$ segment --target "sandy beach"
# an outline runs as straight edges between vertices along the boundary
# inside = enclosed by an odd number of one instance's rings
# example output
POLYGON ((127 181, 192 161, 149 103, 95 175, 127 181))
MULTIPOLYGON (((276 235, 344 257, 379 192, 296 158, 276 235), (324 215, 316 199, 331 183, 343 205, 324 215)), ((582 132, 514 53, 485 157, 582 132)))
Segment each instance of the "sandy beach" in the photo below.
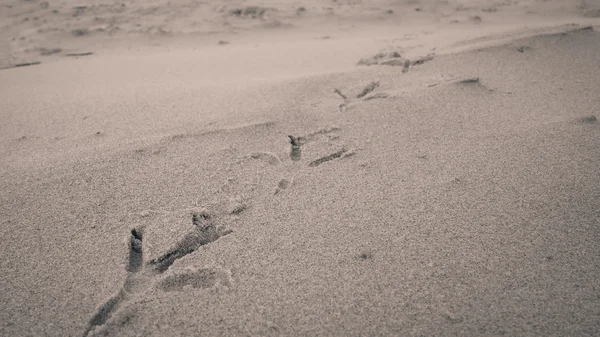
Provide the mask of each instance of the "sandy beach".
POLYGON ((0 7, 0 255, 0 336, 600 336, 600 113, 600 2, 592 0, 445 0, 213 1, 7 0, 0 7))

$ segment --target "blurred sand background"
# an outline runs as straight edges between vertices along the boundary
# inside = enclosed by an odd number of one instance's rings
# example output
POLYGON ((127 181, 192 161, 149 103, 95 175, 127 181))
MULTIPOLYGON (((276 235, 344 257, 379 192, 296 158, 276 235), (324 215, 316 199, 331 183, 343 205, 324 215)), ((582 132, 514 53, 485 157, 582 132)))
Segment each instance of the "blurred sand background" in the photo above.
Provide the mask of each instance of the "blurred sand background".
POLYGON ((592 336, 600 334, 600 136, 600 2, 591 0, 550 0, 242 1, 6 1, 0 7, 0 254, 0 336, 263 336, 327 335, 470 336, 592 336))

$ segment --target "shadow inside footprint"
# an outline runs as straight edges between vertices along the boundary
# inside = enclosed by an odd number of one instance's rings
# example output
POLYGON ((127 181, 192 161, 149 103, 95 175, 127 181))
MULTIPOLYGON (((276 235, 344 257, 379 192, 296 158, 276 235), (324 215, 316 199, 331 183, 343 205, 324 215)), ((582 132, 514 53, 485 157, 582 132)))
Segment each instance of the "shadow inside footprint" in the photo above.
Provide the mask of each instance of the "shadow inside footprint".
POLYGON ((339 158, 343 158, 348 157, 354 155, 354 151, 348 151, 348 150, 344 148, 336 152, 323 157, 317 159, 313 161, 308 165, 311 167, 315 167, 332 160, 339 158))
POLYGON ((292 181, 287 179, 281 179, 279 182, 275 191, 275 195, 286 189, 287 189, 292 185, 292 181))
POLYGON ((290 181, 286 179, 281 179, 278 184, 278 188, 284 190, 282 189, 287 189, 291 184, 291 182, 290 181))
POLYGON ((141 267, 143 263, 142 239, 142 233, 135 229, 131 229, 131 235, 129 245, 129 262, 127 270, 130 272, 137 272, 141 267))
POLYGON ((297 161, 301 159, 301 149, 300 147, 301 145, 297 137, 291 136, 291 135, 287 137, 290 139, 291 147, 290 157, 293 161, 297 161))
POLYGON ((117 294, 110 298, 102 305, 98 308, 94 316, 90 320, 87 328, 83 335, 84 336, 88 336, 92 330, 96 327, 101 326, 107 322, 112 315, 118 308, 123 299, 124 295, 122 290, 117 294))
POLYGON ((267 152, 257 152, 249 154, 251 155, 249 156, 253 159, 261 160, 269 164, 274 166, 279 164, 281 162, 279 158, 275 154, 267 152))
POLYGON ((596 116, 592 115, 590 116, 588 116, 580 118, 576 121, 582 124, 593 124, 597 122, 597 120, 596 116))

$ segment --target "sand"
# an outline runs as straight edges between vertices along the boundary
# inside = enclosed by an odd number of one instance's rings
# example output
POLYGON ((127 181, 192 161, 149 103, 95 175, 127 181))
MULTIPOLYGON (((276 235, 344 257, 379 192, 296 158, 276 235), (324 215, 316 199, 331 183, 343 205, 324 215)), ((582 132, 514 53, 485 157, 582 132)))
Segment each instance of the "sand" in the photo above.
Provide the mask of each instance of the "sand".
POLYGON ((155 336, 322 335, 345 336, 387 335, 410 336, 592 336, 600 334, 600 126, 600 4, 593 1, 493 1, 461 0, 240 2, 151 1, 12 1, 0 6, 0 114, 0 254, 0 336, 155 336))

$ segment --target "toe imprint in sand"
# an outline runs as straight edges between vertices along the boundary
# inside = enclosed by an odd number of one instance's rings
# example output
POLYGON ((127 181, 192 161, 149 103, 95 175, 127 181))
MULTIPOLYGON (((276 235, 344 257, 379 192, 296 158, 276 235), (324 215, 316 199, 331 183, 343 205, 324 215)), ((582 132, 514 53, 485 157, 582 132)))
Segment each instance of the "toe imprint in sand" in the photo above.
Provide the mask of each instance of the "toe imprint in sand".
POLYGON ((370 101, 368 100, 387 98, 390 96, 388 93, 378 93, 370 95, 372 92, 380 86, 380 81, 372 81, 368 84, 357 94, 355 99, 350 99, 338 89, 334 87, 333 92, 340 96, 344 101, 343 103, 339 104, 338 109, 341 112, 345 112, 348 107, 358 102, 363 101, 370 101))
POLYGON ((88 326, 83 335, 86 336, 97 327, 104 325, 118 309, 122 302, 127 299, 127 295, 132 292, 133 289, 137 289, 134 284, 138 281, 135 274, 139 272, 143 264, 143 247, 142 243, 143 237, 143 233, 142 229, 133 228, 131 231, 129 242, 129 260, 127 270, 129 273, 124 285, 118 292, 117 294, 111 297, 96 310, 96 312, 88 322, 88 326))
MULTIPOLYGON (((256 152, 249 154, 252 159, 260 160, 266 162, 270 165, 274 165, 273 166, 277 165, 282 162, 281 161, 278 156, 273 153, 267 152, 256 152)), ((292 136, 287 136, 290 137, 292 136)))
POLYGON ((372 81, 364 87, 362 91, 356 95, 356 98, 362 98, 373 91, 380 86, 380 82, 378 81, 372 81))
POLYGON ((404 58, 397 52, 381 52, 369 57, 364 58, 360 59, 357 65, 364 65, 369 66, 373 65, 386 66, 399 66, 403 67, 402 72, 405 73, 409 71, 410 66, 420 65, 432 60, 435 58, 435 47, 429 54, 420 57, 416 59, 411 60, 404 58))
MULTIPOLYGON (((461 80, 455 81, 454 84, 460 86, 467 88, 477 88, 482 89, 490 93, 494 92, 494 90, 488 87, 482 83, 479 77, 469 77, 461 80)), ((509 92, 504 92, 509 94, 511 93, 509 92)))
POLYGON ((7 69, 14 68, 25 67, 29 66, 38 65, 42 63, 38 61, 35 62, 21 63, 20 63, 8 66, 1 68, 0 69, 7 69))
POLYGON ((112 315, 116 310, 123 299, 123 291, 116 295, 112 297, 101 306, 97 309, 96 313, 90 320, 87 328, 83 335, 84 337, 88 335, 93 330, 97 327, 101 326, 107 322, 107 321, 112 315))
POLYGON ((92 52, 83 52, 79 53, 69 53, 64 56, 71 57, 78 57, 89 56, 95 54, 92 52))
POLYGON ((138 272, 141 267, 143 263, 143 256, 142 239, 143 239, 141 231, 134 228, 131 231, 129 257, 128 272, 138 272))
POLYGON ((342 93, 339 89, 334 88, 333 91, 335 93, 340 96, 344 101, 348 100, 348 97, 342 93))
POLYGON ((226 271, 213 268, 204 268, 197 271, 193 271, 191 272, 187 271, 184 273, 171 275, 162 280, 157 284, 157 288, 166 292, 177 291, 181 291, 188 287, 196 289, 204 289, 213 287, 218 284, 228 287, 231 287, 231 276, 226 271))
POLYGON ((593 124, 597 122, 597 120, 596 116, 593 115, 589 115, 591 116, 588 116, 577 119, 577 122, 581 124, 593 124))
POLYGON ((355 154, 355 151, 346 149, 347 148, 342 148, 342 149, 338 151, 317 159, 313 161, 308 165, 311 167, 315 167, 332 160, 340 158, 340 159, 349 157, 355 154))
MULTIPOLYGON (((195 227, 193 231, 187 234, 175 247, 165 254, 147 263, 144 269, 143 228, 135 228, 131 230, 128 243, 129 247, 129 256, 127 268, 128 274, 124 284, 115 295, 111 296, 108 300, 98 307, 95 313, 89 321, 83 336, 87 336, 96 329, 104 326, 125 302, 131 301, 133 296, 149 288, 152 284, 152 278, 163 273, 177 260, 195 251, 200 247, 215 241, 221 237, 233 232, 221 226, 217 226, 207 212, 192 213, 192 223, 195 227)), ((166 291, 181 290, 186 286, 190 286, 194 288, 209 288, 218 282, 227 286, 231 285, 229 279, 222 271, 215 272, 211 269, 203 269, 196 273, 180 275, 173 278, 169 277, 158 284, 166 291)))
POLYGON ((164 273, 177 260, 197 250, 202 246, 213 242, 217 240, 221 237, 232 233, 232 231, 224 228, 223 226, 218 226, 213 222, 208 214, 202 213, 195 213, 192 220, 195 227, 193 231, 185 235, 184 237, 175 247, 165 254, 149 262, 150 265, 159 273, 164 273))
POLYGON ((469 78, 462 80, 456 83, 463 84, 479 84, 480 82, 479 77, 471 77, 473 78, 469 78))
POLYGON ((278 184, 274 194, 277 194, 284 190, 288 189, 293 183, 293 180, 283 179, 281 179, 278 184))
MULTIPOLYGON (((331 127, 324 128, 300 137, 288 136, 291 144, 291 151, 290 156, 293 161, 299 161, 301 158, 301 145, 319 141, 323 141, 330 142, 339 140, 339 135, 333 133, 341 130, 339 127, 333 126, 331 127)), ((355 150, 349 150, 346 146, 342 146, 338 151, 332 153, 314 160, 309 163, 309 167, 315 167, 332 160, 336 159, 349 157, 355 154, 355 150)), ((276 194, 287 188, 290 183, 285 179, 281 179, 275 193, 276 194)), ((386 93, 381 93, 364 97, 361 100, 367 100, 388 97, 386 93)), ((347 97, 340 92, 338 94, 342 97, 347 97)), ((337 93, 340 90, 336 90, 337 93)))
POLYGON ((298 137, 296 137, 289 135, 288 137, 290 141, 291 146, 290 157, 293 161, 297 161, 301 159, 301 145, 302 145, 298 137))

